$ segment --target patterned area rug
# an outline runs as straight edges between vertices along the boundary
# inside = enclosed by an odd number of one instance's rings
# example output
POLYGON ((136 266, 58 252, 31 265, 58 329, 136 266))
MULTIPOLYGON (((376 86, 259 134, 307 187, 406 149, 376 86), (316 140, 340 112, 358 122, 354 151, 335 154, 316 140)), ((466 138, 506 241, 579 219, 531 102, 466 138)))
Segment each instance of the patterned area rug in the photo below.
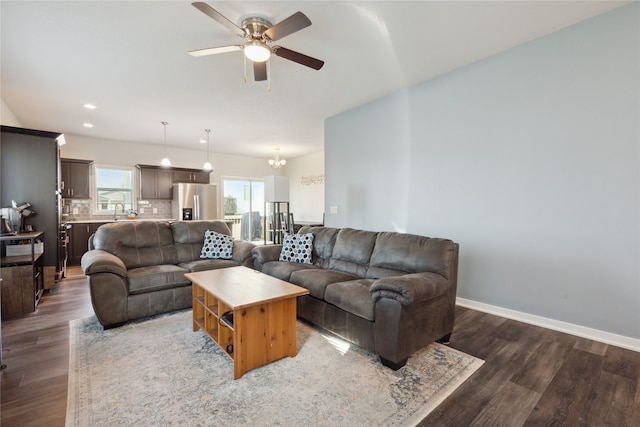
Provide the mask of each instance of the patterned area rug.
POLYGON ((178 312, 132 323, 105 332, 94 317, 71 322, 69 382, 66 426, 253 426, 268 425, 291 426, 381 426, 414 425, 422 419, 482 365, 483 361, 439 344, 433 344, 414 354, 403 369, 394 371, 382 366, 376 356, 302 322, 297 322, 297 356, 280 360, 250 371, 234 382, 232 361, 203 332, 192 332, 191 310, 178 312))

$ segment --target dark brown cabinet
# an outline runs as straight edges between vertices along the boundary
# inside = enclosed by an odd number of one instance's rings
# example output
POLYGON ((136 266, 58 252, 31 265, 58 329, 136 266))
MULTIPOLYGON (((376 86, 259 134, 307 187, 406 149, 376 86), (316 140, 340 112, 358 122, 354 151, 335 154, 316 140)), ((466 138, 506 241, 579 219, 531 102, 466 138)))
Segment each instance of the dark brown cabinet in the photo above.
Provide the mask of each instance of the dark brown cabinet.
POLYGON ((0 265, 2 280, 0 284, 0 294, 2 319, 9 318, 28 313, 34 312, 43 293, 44 285, 44 272, 43 261, 44 243, 44 234, 41 230, 19 234, 0 237, 1 249, 0 265))
POLYGON ((89 160, 67 159, 60 159, 61 171, 61 180, 60 184, 63 198, 78 199, 90 199, 90 169, 93 162, 89 160))
POLYGON ((210 172, 195 169, 179 168, 167 168, 149 165, 136 165, 140 172, 140 190, 139 195, 140 200, 157 199, 171 200, 173 197, 173 191, 172 187, 174 183, 197 183, 210 184, 210 172))
POLYGON ((198 170, 182 169, 173 169, 173 183, 197 183, 210 184, 210 172, 202 171, 198 170))
POLYGON ((95 233, 99 226, 103 225, 105 222, 95 223, 74 223, 68 232, 69 236, 69 241, 68 252, 69 250, 68 261, 68 265, 80 265, 82 256, 88 249, 88 241, 90 236, 95 233))
POLYGON ((140 171, 140 199, 144 200, 151 199, 172 199, 173 170, 164 168, 150 166, 136 165, 140 171))

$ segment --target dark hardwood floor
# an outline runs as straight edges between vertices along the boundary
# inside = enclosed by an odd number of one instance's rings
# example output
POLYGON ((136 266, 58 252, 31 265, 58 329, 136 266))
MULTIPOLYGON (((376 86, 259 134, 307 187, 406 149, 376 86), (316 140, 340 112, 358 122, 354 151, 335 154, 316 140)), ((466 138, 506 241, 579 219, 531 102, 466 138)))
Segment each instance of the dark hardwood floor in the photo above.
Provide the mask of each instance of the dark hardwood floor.
MULTIPOLYGON (((640 426, 640 353, 557 332, 464 308, 458 306, 456 324, 451 343, 452 347, 485 360, 484 365, 423 421, 421 426, 640 426)), ((1 427, 21 426, 65 426, 68 362, 69 321, 92 315, 86 277, 77 275, 64 280, 53 290, 45 294, 35 313, 2 322, 3 361, 8 367, 1 373, 1 427)))
MULTIPOLYGON (((65 425, 68 371, 69 321, 93 315, 86 277, 77 275, 64 280, 43 296, 35 312, 30 314, 2 321, 3 361, 7 366, 2 372, 1 389, 1 427, 60 426, 65 425)), ((81 274, 78 268, 70 270, 73 274, 81 274)))

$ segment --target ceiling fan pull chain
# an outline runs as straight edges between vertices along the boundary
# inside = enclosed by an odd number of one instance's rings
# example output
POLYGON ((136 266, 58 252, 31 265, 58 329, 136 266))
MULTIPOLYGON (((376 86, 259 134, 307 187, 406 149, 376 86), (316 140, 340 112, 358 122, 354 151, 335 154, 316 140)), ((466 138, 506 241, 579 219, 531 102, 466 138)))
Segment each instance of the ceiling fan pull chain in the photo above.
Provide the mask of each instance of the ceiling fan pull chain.
POLYGON ((246 66, 247 60, 245 55, 244 60, 244 75, 243 80, 245 84, 247 82, 246 71, 246 66))
POLYGON ((272 91, 271 90, 270 79, 271 74, 270 65, 270 60, 267 60, 267 74, 268 88, 268 92, 272 91))

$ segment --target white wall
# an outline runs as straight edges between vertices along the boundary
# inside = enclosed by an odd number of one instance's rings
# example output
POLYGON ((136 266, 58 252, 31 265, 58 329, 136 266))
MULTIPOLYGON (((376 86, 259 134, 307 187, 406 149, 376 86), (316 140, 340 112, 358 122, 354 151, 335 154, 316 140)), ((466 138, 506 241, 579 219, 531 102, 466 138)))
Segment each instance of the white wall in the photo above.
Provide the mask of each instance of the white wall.
POLYGON ((324 153, 320 152, 288 160, 284 171, 289 178, 290 194, 290 208, 293 213, 296 221, 316 221, 321 222, 324 211, 324 181, 320 182, 319 178, 324 175, 324 153))
MULTIPOLYGON (((141 144, 107 140, 65 134, 66 144, 61 147, 61 157, 92 160, 97 164, 116 166, 135 166, 136 164, 159 165, 161 159, 164 155, 164 146, 149 144, 141 144)), ((266 158, 260 158, 223 154, 210 152, 210 160, 214 167, 214 171, 210 174, 210 182, 218 185, 218 207, 223 207, 222 177, 259 178, 274 174, 274 169, 269 166, 266 158)), ((206 158, 206 149, 198 150, 180 149, 168 146, 167 153, 174 167, 201 169, 206 158)))
MULTIPOLYGON (((102 164, 113 165, 128 165, 132 166, 136 164, 159 165, 161 159, 164 155, 164 147, 156 144, 140 144, 91 138, 65 134, 67 144, 61 147, 61 157, 70 158, 90 159, 102 164)), ((261 177, 274 174, 274 170, 266 163, 268 159, 224 154, 210 152, 210 160, 214 167, 211 177, 211 183, 221 182, 219 177, 229 175, 239 177, 261 177)), ((178 148, 169 146, 166 152, 174 167, 201 169, 206 158, 206 150, 203 145, 202 150, 178 148)))
POLYGON ((4 101, 5 100, 0 99, 0 124, 2 125, 16 127, 22 127, 22 125, 8 106, 4 101))
POLYGON ((637 2, 409 89, 329 119, 325 122, 326 218, 328 226, 347 226, 376 230, 397 230, 430 236, 451 238, 461 244, 458 297, 636 339, 640 338, 640 85, 639 6, 637 2), (330 206, 337 206, 338 214, 330 214, 330 206))
MULTIPOLYGON (((218 184, 219 206, 223 206, 222 177, 251 178, 262 178, 269 175, 288 175, 290 179, 290 206, 296 220, 321 221, 324 210, 324 184, 302 185, 302 177, 324 175, 324 156, 322 152, 287 160, 286 168, 274 169, 269 166, 266 158, 259 158, 222 154, 213 152, 209 155, 215 171, 210 176, 212 184, 218 184)), ((119 141, 106 140, 65 134, 67 144, 61 147, 61 157, 93 160, 98 164, 116 166, 133 166, 137 164, 158 165, 164 153, 163 147, 152 144, 136 144, 119 141)), ((205 158, 205 151, 168 147, 168 154, 173 166, 200 169, 205 158)))

